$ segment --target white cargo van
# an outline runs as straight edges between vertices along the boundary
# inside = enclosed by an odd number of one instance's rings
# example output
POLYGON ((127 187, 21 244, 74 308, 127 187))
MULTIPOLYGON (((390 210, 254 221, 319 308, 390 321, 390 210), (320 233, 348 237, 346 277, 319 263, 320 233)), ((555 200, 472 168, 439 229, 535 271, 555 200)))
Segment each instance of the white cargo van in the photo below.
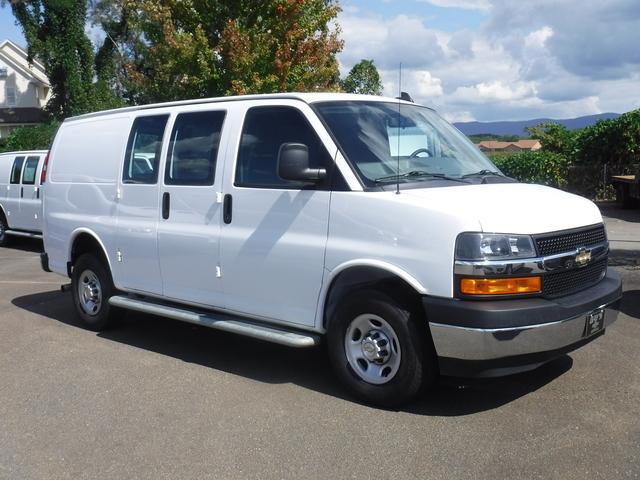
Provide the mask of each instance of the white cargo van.
POLYGON ((42 211, 40 185, 41 172, 47 151, 22 151, 18 152, 0 153, 0 246, 5 246, 12 236, 17 236, 41 238, 42 228, 42 211))
POLYGON ((620 277, 607 267, 608 242, 599 209, 589 200, 544 186, 520 184, 504 176, 471 142, 429 108, 388 98, 337 94, 280 94, 176 102, 95 113, 65 120, 52 145, 46 182, 43 268, 72 278, 73 304, 87 328, 105 329, 119 309, 131 309, 234 332, 295 347, 311 347, 325 337, 332 364, 341 380, 357 397, 379 405, 397 405, 413 397, 437 375, 499 375, 530 369, 593 340, 616 318, 621 291, 620 277))

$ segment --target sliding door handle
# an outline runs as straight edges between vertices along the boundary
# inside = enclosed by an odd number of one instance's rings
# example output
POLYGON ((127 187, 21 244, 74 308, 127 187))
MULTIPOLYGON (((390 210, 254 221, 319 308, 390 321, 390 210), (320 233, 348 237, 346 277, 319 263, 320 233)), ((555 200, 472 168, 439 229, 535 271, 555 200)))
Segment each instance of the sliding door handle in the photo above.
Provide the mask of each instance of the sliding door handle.
POLYGON ((20 193, 20 197, 23 198, 24 194, 24 188, 25 187, 21 186, 20 193))
POLYGON ((162 202, 162 218, 165 219, 165 220, 169 218, 170 212, 170 196, 169 192, 165 192, 163 193, 162 202))
POLYGON ((225 224, 230 224, 232 220, 232 197, 229 193, 224 196, 223 209, 223 220, 225 224))

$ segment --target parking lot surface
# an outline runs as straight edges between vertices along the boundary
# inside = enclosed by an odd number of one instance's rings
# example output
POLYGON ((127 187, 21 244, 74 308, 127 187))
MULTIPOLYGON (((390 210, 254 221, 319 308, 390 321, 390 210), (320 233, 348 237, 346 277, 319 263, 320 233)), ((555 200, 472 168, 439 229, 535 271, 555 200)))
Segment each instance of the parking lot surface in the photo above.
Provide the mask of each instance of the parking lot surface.
POLYGON ((441 379, 434 389, 417 402, 397 412, 360 405, 345 394, 332 375, 322 348, 299 351, 157 317, 126 313, 116 329, 97 334, 80 328, 68 294, 59 290, 64 278, 40 270, 38 255, 42 243, 17 240, 11 248, 0 249, 0 479, 155 478, 257 478, 397 478, 534 478, 549 479, 639 478, 640 469, 640 256, 633 242, 640 239, 640 222, 608 210, 608 223, 623 222, 625 248, 614 248, 611 227, 612 263, 623 276, 625 292, 619 319, 602 337, 583 348, 528 373, 494 380, 441 379))

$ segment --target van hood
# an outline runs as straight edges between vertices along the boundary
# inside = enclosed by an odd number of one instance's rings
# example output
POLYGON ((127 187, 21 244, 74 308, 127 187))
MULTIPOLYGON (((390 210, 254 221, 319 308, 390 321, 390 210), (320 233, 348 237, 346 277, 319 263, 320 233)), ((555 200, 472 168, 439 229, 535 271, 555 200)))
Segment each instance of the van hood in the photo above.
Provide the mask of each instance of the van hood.
POLYGON ((465 216, 472 221, 478 221, 483 232, 523 234, 536 234, 568 229, 601 223, 602 217, 598 207, 592 202, 582 197, 549 187, 529 184, 510 183, 508 184, 485 184, 453 186, 449 187, 409 189, 401 191, 401 195, 405 195, 419 201, 421 205, 440 210, 448 210, 453 215, 465 216))

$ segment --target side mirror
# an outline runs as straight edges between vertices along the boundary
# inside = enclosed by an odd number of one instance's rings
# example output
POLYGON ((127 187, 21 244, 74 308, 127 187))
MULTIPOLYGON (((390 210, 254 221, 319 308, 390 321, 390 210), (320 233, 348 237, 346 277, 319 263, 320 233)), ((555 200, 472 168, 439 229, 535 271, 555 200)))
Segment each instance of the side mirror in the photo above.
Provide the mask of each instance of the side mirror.
POLYGON ((307 145, 296 143, 283 143, 280 147, 278 155, 278 175, 285 180, 312 183, 316 183, 320 182, 326 178, 326 169, 313 169, 309 168, 309 154, 307 145))

